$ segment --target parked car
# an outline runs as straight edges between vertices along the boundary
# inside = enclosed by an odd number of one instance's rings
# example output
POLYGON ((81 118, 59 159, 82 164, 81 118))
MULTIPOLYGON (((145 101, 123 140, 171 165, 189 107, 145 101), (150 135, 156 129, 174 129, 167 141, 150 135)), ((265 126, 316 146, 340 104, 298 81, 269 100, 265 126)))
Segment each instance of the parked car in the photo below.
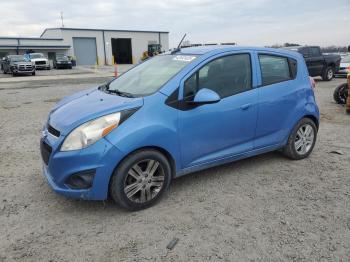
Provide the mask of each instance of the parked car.
POLYGON ((24 56, 20 55, 7 55, 3 60, 1 65, 3 73, 6 74, 11 74, 14 76, 24 74, 28 74, 35 75, 35 66, 29 61, 24 58, 24 56))
POLYGON ((94 200, 103 200, 110 196, 123 207, 133 211, 151 206, 163 195, 173 178, 221 164, 267 152, 281 149, 287 157, 297 160, 309 157, 315 144, 319 123, 319 111, 304 60, 300 54, 283 50, 229 46, 208 46, 179 49, 148 59, 105 85, 76 93, 58 102, 49 114, 47 122, 44 127, 40 145, 43 162, 43 172, 54 191, 69 197, 94 200))
POLYGON ((350 64, 350 55, 348 55, 343 57, 342 56, 339 70, 335 73, 335 76, 346 77, 349 72, 350 64))
POLYGON ((29 54, 28 54, 30 61, 34 62, 36 70, 37 69, 45 69, 49 70, 51 69, 49 61, 44 55, 45 54, 39 53, 31 53, 29 54))
POLYGON ((332 80, 336 72, 339 70, 341 57, 335 54, 322 54, 321 50, 319 46, 294 46, 292 47, 288 47, 284 48, 292 51, 296 51, 302 54, 305 59, 310 76, 314 77, 317 76, 321 76, 324 81, 328 81, 332 80))
POLYGON ((72 69, 72 63, 69 58, 65 55, 56 55, 56 57, 53 63, 53 67, 57 69, 63 68, 64 69, 72 69))

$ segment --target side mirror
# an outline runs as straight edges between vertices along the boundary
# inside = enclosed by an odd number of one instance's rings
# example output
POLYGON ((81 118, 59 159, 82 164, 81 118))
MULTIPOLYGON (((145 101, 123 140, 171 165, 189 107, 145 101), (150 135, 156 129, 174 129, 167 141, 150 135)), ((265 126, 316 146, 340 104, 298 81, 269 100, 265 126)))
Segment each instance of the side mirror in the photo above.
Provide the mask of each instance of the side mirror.
POLYGON ((192 103, 197 104, 207 104, 219 102, 221 100, 219 95, 214 91, 206 88, 203 88, 199 90, 195 96, 193 101, 192 102, 192 103))

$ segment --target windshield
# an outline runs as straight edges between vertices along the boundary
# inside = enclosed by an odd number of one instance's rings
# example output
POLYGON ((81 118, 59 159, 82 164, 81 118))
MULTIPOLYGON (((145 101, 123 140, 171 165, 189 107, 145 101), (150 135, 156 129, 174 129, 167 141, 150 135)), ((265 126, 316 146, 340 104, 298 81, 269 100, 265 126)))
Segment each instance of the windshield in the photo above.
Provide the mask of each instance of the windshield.
POLYGON ((341 63, 350 63, 350 55, 346 56, 341 59, 341 63))
POLYGON ((30 54, 30 57, 33 59, 40 58, 44 58, 44 55, 39 53, 35 53, 37 54, 30 54))
POLYGON ((130 94, 134 96, 144 96, 152 94, 158 90, 168 81, 187 65, 197 57, 193 55, 160 55, 152 58, 144 62, 128 71, 110 83, 108 90, 117 90, 121 92, 125 92, 130 94))
POLYGON ((12 62, 23 62, 28 61, 22 56, 11 56, 9 57, 12 62))
POLYGON ((63 60, 67 61, 68 59, 68 57, 64 55, 57 55, 56 58, 58 60, 63 60))

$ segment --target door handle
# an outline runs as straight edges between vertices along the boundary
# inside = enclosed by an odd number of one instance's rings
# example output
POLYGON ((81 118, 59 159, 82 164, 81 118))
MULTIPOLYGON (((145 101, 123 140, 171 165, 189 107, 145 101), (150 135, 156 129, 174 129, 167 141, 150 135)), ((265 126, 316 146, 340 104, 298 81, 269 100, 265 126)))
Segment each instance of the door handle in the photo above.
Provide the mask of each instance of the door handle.
POLYGON ((252 105, 250 103, 248 104, 243 105, 240 107, 242 110, 246 110, 252 105))

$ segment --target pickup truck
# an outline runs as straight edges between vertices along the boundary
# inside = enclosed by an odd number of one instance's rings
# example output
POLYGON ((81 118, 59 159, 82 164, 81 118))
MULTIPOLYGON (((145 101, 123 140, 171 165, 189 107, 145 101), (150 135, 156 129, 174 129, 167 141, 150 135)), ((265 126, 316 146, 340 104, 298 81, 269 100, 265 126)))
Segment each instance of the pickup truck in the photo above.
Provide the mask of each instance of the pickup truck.
POLYGON ((331 81, 335 74, 339 70, 341 58, 340 55, 322 54, 321 50, 319 46, 293 46, 291 47, 286 47, 285 49, 298 52, 302 54, 305 60, 308 69, 309 75, 313 77, 316 76, 321 76, 324 81, 331 81))
POLYGON ((5 57, 2 59, 1 69, 5 75, 6 74, 8 73, 13 75, 14 76, 22 74, 28 74, 35 75, 35 67, 32 62, 31 62, 27 60, 21 55, 9 55, 5 57))

